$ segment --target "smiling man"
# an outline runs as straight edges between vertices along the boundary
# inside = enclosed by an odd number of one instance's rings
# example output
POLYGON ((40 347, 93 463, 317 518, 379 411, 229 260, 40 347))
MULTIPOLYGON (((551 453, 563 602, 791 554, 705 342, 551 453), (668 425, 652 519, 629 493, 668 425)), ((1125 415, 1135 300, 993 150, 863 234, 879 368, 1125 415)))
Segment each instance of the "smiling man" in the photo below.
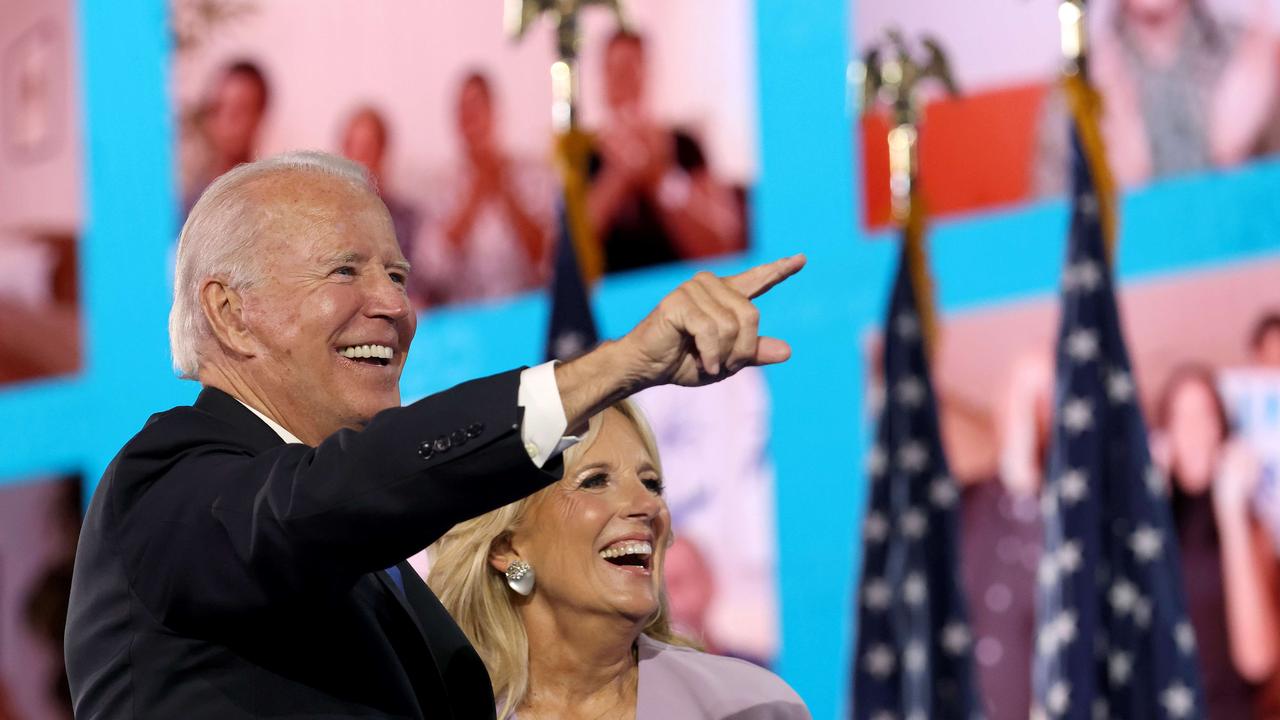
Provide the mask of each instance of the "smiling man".
POLYGON ((77 556, 66 636, 67 664, 77 718, 483 718, 495 714, 491 685, 479 657, 430 591, 403 561, 460 522, 527 495, 558 479, 566 431, 621 398, 656 384, 701 385, 727 377, 743 367, 784 361, 791 352, 783 341, 757 336, 758 314, 749 300, 801 269, 803 257, 786 258, 726 279, 701 272, 669 295, 629 334, 569 363, 520 369, 465 384, 402 407, 398 383, 417 323, 404 290, 408 270, 386 210, 358 165, 325 154, 295 153, 240 166, 215 181, 195 204, 180 237, 170 330, 175 366, 204 387, 194 404, 154 415, 111 462, 90 503, 77 556))

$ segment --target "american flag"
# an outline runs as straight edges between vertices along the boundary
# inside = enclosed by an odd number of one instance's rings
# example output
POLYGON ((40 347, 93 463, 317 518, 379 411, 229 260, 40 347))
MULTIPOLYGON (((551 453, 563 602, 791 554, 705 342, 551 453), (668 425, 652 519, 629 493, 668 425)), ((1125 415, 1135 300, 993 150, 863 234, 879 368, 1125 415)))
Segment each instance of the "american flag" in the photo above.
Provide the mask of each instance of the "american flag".
MULTIPOLYGON (((1052 438, 1042 504, 1045 532, 1044 552, 1038 569, 1037 626, 1032 717, 1101 720, 1108 718, 1183 719, 1203 717, 1205 707, 1199 678, 1194 634, 1187 616, 1181 572, 1163 478, 1151 463, 1145 427, 1120 326, 1105 238, 1110 201, 1097 187, 1107 182, 1090 102, 1076 102, 1072 141, 1072 211, 1066 263, 1062 280, 1052 438)), ((1087 86, 1067 87, 1077 100, 1087 97, 1087 86)))
POLYGON ((883 353, 884 399, 879 418, 876 443, 869 456, 870 499, 863 526, 863 565, 857 603, 857 637, 854 660, 852 717, 863 720, 969 719, 980 715, 972 677, 971 640, 957 563, 957 510, 959 495, 943 454, 934 396, 926 359, 923 325, 908 261, 908 241, 904 243, 884 330, 883 353))
POLYGON ((586 152, 591 148, 587 137, 574 129, 559 135, 556 145, 563 190, 558 211, 559 234, 550 288, 551 310, 544 356, 547 360, 570 360, 594 348, 600 340, 591 307, 588 285, 578 253, 582 248, 591 247, 592 242, 586 222, 586 152))
POLYGON ((586 282, 581 272, 564 207, 559 211, 561 232, 556 249, 556 256, 550 288, 551 306, 550 319, 544 356, 548 360, 570 360, 592 349, 598 342, 598 333, 592 311, 586 282))

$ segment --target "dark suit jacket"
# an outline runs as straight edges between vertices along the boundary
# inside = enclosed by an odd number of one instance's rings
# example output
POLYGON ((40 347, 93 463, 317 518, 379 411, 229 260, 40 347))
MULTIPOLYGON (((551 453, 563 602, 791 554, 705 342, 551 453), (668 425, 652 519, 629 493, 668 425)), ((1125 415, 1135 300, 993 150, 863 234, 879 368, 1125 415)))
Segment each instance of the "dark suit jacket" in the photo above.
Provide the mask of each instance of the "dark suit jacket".
POLYGON ((407 564, 400 563, 403 594, 383 570, 426 546, 456 523, 523 497, 555 480, 561 468, 536 469, 523 446, 516 398, 520 374, 515 371, 462 385, 408 406, 380 412, 363 431, 340 431, 315 448, 284 444, 274 431, 233 398, 215 389, 205 389, 193 405, 154 415, 110 464, 90 503, 77 554, 66 639, 67 666, 77 718, 463 718, 493 717, 492 685, 478 656, 442 606, 407 564))

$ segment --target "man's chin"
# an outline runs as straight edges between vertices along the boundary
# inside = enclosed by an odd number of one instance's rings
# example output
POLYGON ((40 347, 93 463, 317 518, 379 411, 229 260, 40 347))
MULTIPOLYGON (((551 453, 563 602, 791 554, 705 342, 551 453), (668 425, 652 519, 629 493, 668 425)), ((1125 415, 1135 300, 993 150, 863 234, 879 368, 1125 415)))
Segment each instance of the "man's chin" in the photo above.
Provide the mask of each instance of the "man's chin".
POLYGON ((398 392, 393 395, 389 395, 357 404, 358 409, 357 416, 362 426, 367 424, 379 413, 392 408, 396 408, 401 406, 400 396, 398 392))

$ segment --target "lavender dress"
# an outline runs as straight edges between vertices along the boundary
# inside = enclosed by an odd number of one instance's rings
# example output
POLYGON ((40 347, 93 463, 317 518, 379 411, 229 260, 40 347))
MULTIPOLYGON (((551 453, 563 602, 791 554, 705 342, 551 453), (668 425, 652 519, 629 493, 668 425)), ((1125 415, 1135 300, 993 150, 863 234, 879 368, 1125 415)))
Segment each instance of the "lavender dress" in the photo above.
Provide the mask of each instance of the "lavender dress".
POLYGON ((787 683, 772 673, 747 661, 704 653, 696 650, 666 644, 642 635, 637 642, 639 669, 636 720, 810 720, 811 716, 803 701, 787 683))
MULTIPOLYGON (((811 720, 812 716, 802 700, 788 684, 769 671, 743 660, 704 653, 690 648, 674 646, 641 635, 637 642, 639 669, 636 720, 811 720)), ((519 720, 513 714, 510 720, 519 720)))

